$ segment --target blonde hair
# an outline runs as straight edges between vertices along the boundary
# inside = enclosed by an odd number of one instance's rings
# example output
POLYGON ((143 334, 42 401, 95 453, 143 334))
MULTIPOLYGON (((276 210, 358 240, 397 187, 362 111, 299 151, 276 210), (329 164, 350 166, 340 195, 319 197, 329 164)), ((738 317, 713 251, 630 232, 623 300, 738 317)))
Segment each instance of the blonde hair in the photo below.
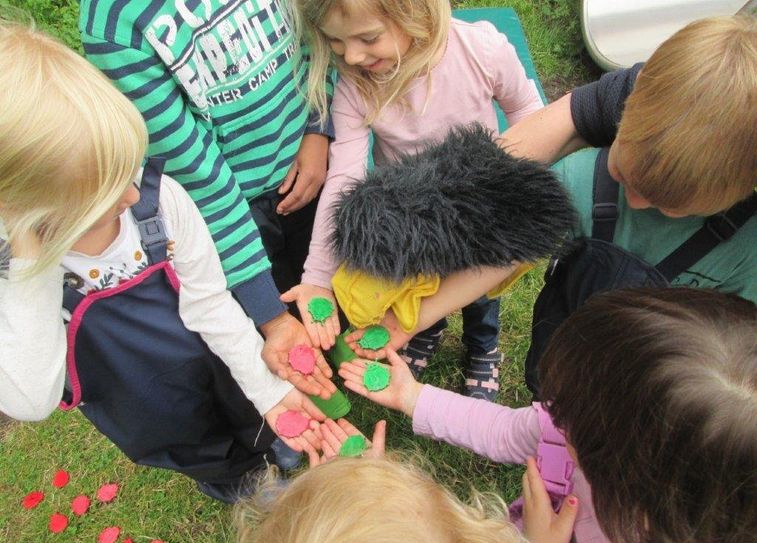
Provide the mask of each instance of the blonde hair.
POLYGON ((746 16, 733 16, 698 20, 681 29, 659 47, 644 66, 627 101, 618 132, 617 141, 631 161, 629 185, 656 207, 685 211, 689 214, 709 215, 726 209, 754 192, 757 165, 757 18, 746 16))
POLYGON ((390 459, 341 458, 312 469, 300 476, 272 499, 270 483, 262 487, 251 501, 238 505, 235 516, 239 543, 407 543, 526 543, 508 519, 505 503, 498 496, 475 493, 471 505, 465 505, 411 462, 390 459))
POLYGON ((335 65, 341 77, 345 77, 355 84, 367 107, 366 124, 371 124, 378 116, 383 108, 395 102, 403 106, 407 105, 403 97, 413 80, 426 75, 430 89, 432 63, 438 52, 445 48, 451 17, 450 0, 295 0, 295 27, 299 38, 307 42, 310 48, 310 58, 307 93, 307 101, 311 108, 319 112, 322 119, 326 119, 328 112, 326 84, 327 72, 335 65), (365 13, 390 21, 411 39, 411 46, 394 71, 386 75, 376 75, 345 63, 341 57, 333 54, 328 41, 318 27, 332 9, 337 9, 346 15, 365 13))
POLYGON ((41 240, 41 256, 28 273, 35 274, 58 263, 66 251, 102 216, 115 205, 136 175, 147 146, 147 131, 140 113, 96 68, 72 50, 28 24, 0 20, 0 170, 0 210, 11 242, 31 234, 41 240))

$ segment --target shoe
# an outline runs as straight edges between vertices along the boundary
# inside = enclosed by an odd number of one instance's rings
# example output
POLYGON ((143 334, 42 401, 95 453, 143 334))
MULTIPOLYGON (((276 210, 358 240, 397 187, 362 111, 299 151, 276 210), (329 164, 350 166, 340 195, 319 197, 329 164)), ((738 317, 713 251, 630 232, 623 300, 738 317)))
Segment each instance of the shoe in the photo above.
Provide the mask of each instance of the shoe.
POLYGON ((502 361, 502 354, 495 348, 492 352, 474 356, 470 355, 466 356, 467 367, 465 374, 465 390, 464 394, 469 397, 486 400, 491 402, 495 401, 499 388, 499 368, 502 361))
POLYGON ((234 482, 228 483, 214 483, 196 480, 196 483, 199 491, 204 494, 212 498, 228 504, 233 504, 243 498, 249 497, 255 492, 257 484, 257 479, 254 473, 247 473, 234 482))
POLYGON ((264 466, 260 471, 252 471, 243 475, 233 482, 229 483, 213 483, 195 480, 197 487, 200 492, 212 498, 228 504, 234 504, 241 500, 248 498, 257 493, 256 499, 272 503, 280 493, 288 487, 290 481, 281 477, 278 471, 267 471, 264 466))
POLYGON ((420 378, 428 363, 435 353, 441 341, 443 330, 433 334, 426 334, 422 332, 413 337, 398 354, 407 364, 416 380, 420 378))
POLYGON ((299 466, 303 457, 303 454, 292 449, 283 442, 280 438, 276 438, 271 445, 271 449, 274 453, 274 464, 283 472, 289 471, 299 466))

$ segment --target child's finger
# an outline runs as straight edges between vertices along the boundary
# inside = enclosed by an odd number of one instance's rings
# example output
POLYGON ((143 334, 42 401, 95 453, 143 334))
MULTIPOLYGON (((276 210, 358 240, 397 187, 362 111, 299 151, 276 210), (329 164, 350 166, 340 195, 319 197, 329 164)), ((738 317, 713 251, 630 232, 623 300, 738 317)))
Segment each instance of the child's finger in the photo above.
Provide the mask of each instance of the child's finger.
POLYGON ((313 381, 309 380, 299 372, 292 371, 288 373, 288 380, 295 388, 308 395, 322 395, 322 387, 313 381))
POLYGON ((280 185, 278 190, 278 194, 284 194, 290 190, 294 182, 296 176, 298 172, 297 161, 291 165, 284 179, 280 185))
POLYGON ((322 449, 322 438, 316 435, 316 433, 312 430, 308 429, 299 436, 299 438, 304 440, 308 443, 314 448, 318 450, 322 449))
POLYGON ((353 424, 351 424, 348 420, 344 418, 339 418, 336 422, 341 429, 348 435, 363 435, 353 424))
POLYGON ((370 399, 370 393, 364 385, 359 382, 349 380, 345 380, 344 385, 347 389, 358 394, 362 396, 370 399))
POLYGON ((372 450, 380 456, 384 454, 385 450, 386 432, 387 424, 385 420, 381 420, 376 423, 374 430, 371 447, 372 450))
POLYGON ((331 420, 327 419, 322 429, 323 443, 328 445, 332 450, 337 451, 341 448, 342 440, 335 434, 333 429, 333 425, 330 424, 331 420))
POLYGON ((320 392, 318 395, 324 399, 330 398, 336 390, 336 387, 334 383, 320 371, 316 371, 313 375, 309 376, 309 377, 318 388, 320 392))
POLYGON ((327 422, 329 428, 337 439, 342 443, 347 440, 350 434, 343 429, 336 421, 329 419, 327 422))
POLYGON ((536 461, 533 457, 527 457, 527 469, 524 475, 524 498, 532 504, 535 509, 548 507, 551 511, 551 502, 542 478, 539 471, 536 461), (528 494, 525 493, 528 488, 528 494))
POLYGON ((564 500, 555 522, 555 527, 559 534, 566 534, 569 538, 573 531, 573 529, 579 508, 579 502, 576 496, 570 495, 564 500))
MULTIPOLYGON (((326 419, 325 415, 308 397, 303 397, 301 403, 303 411, 309 416, 316 421, 322 421, 326 419)), ((311 420, 311 427, 313 426, 313 422, 311 420)))
POLYGON ((311 447, 306 450, 308 456, 309 466, 312 468, 321 465, 322 461, 321 457, 317 451, 311 447))
POLYGON ((333 371, 328 363, 325 358, 322 351, 315 349, 316 357, 316 368, 325 376, 330 379, 333 375, 333 371))
POLYGON ((362 382, 363 376, 366 370, 365 362, 359 359, 356 359, 349 362, 342 363, 339 367, 338 374, 345 380, 349 379, 352 380, 362 382))
POLYGON ((299 438, 290 438, 279 435, 277 436, 289 447, 297 452, 303 452, 304 448, 302 444, 299 440, 299 438))

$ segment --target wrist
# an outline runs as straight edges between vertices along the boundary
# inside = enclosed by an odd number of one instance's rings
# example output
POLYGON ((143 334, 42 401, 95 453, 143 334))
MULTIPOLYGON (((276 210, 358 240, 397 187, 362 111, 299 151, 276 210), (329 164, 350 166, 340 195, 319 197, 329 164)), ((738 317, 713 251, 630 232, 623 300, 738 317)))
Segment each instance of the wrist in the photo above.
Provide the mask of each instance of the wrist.
POLYGON ((272 319, 261 325, 259 327, 264 337, 267 338, 272 332, 274 330, 280 326, 285 325, 289 318, 293 318, 287 312, 283 312, 272 319))
POLYGON ((423 387, 423 384, 416 381, 413 381, 409 387, 407 392, 404 396, 400 410, 406 415, 411 418, 413 417, 414 411, 419 397, 423 387))

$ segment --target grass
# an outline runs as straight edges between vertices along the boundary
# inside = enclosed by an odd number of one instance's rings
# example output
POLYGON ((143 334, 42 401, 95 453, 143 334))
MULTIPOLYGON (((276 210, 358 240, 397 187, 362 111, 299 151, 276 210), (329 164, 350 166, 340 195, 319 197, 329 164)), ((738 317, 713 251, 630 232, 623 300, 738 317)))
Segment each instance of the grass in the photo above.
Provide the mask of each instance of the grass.
MULTIPOLYGON (((156 538, 168 542, 227 543, 235 540, 230 527, 231 508, 200 495, 190 480, 166 471, 135 466, 95 430, 81 414, 57 412, 43 423, 0 423, 0 541, 23 543, 53 541, 57 543, 96 541, 101 529, 114 525, 122 528, 122 539, 132 536, 134 543, 147 543, 156 538), (121 492, 112 504, 95 504, 82 519, 70 515, 70 500, 80 492, 91 496, 105 482, 120 482, 121 492), (57 510, 73 518, 65 533, 54 535, 47 531, 48 517, 57 510), (20 506, 21 498, 31 490, 43 490, 47 497, 35 510, 27 511, 20 506), (56 469, 67 469, 73 477, 67 488, 55 489, 50 484, 56 469)), ((551 100, 587 77, 591 69, 583 64, 578 21, 578 0, 557 0, 453 1, 454 7, 512 6, 519 13, 540 78, 551 100)), ((388 419, 388 447, 415 451, 433 468, 437 479, 464 498, 473 487, 500 492, 509 501, 520 493, 521 468, 493 464, 467 451, 413 436, 409 419, 350 394, 354 407, 349 419, 367 434, 379 418, 388 419)), ((502 367, 499 403, 515 406, 525 405, 529 396, 523 382, 523 358, 528 347, 531 307, 541 284, 542 267, 532 271, 502 298, 501 311, 502 337, 501 346, 508 362, 502 367)), ((82 51, 77 32, 78 4, 75 0, 0 0, 0 5, 28 8, 40 27, 60 38, 72 48, 82 51)), ((463 379, 459 362, 462 354, 460 317, 454 315, 441 347, 422 380, 446 389, 460 389, 463 379)))

